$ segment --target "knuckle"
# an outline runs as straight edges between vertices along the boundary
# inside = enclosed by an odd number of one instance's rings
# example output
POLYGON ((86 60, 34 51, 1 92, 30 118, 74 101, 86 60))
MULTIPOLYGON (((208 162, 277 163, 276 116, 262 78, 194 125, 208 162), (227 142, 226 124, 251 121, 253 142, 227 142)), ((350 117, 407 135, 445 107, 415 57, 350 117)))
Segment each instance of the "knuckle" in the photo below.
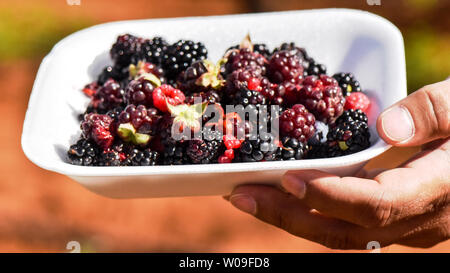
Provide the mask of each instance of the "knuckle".
POLYGON ((435 85, 429 85, 424 88, 422 93, 424 97, 424 101, 429 105, 430 112, 430 121, 434 124, 435 134, 443 136, 448 136, 450 129, 450 111, 449 98, 450 94, 449 90, 444 90, 440 88, 435 85))
POLYGON ((394 213, 393 214, 394 204, 393 198, 391 198, 389 194, 383 191, 374 195, 368 202, 362 212, 361 218, 365 227, 371 228, 378 227, 382 227, 387 225, 392 222, 394 213))

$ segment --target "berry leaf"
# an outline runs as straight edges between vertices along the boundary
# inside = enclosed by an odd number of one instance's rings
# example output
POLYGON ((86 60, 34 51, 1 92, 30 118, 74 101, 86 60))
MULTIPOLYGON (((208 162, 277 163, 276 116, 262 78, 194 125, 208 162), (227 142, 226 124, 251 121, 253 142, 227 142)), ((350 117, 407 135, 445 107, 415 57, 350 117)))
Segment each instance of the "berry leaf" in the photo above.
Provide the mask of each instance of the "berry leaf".
POLYGON ((137 133, 135 129, 131 123, 127 123, 123 124, 120 124, 117 130, 118 134, 123 140, 127 142, 131 142, 136 145, 145 145, 150 141, 151 137, 151 136, 147 134, 137 133))

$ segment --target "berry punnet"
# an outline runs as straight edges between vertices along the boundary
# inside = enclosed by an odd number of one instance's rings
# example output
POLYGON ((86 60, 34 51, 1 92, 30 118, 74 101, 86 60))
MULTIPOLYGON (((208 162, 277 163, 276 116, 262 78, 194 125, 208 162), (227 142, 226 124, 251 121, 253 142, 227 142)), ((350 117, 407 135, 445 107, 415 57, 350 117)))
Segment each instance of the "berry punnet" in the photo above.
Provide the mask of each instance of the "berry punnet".
POLYGON ((166 72, 166 76, 170 79, 175 81, 179 74, 180 73, 185 70, 193 63, 199 60, 206 59, 208 53, 206 47, 200 42, 196 42, 189 40, 179 40, 179 41, 169 46, 166 51, 163 57, 162 65, 166 72))
POLYGON ((370 146, 367 112, 373 107, 353 74, 345 72, 336 73, 331 77, 326 75, 326 67, 310 57, 305 49, 293 42, 282 43, 271 52, 265 43, 253 44, 249 36, 245 37, 238 46, 231 46, 219 60, 207 60, 207 48, 200 42, 181 40, 171 44, 162 37, 141 37, 130 34, 119 35, 110 49, 111 63, 103 68, 97 77, 81 89, 89 103, 79 116, 81 137, 68 148, 66 161, 72 164, 84 166, 141 166, 251 162, 316 159, 342 156, 360 151, 370 146))
POLYGON ((280 133, 281 136, 286 136, 294 138, 300 142, 305 143, 314 135, 315 129, 314 125, 315 121, 314 115, 309 112, 306 107, 300 104, 296 104, 291 108, 285 110, 281 115, 279 119, 280 133))
POLYGON ((334 77, 338 82, 338 83, 342 90, 344 96, 347 96, 353 92, 362 92, 362 90, 360 84, 356 79, 352 73, 346 73, 340 72, 342 73, 337 73, 333 75, 333 79, 334 77))
POLYGON ((322 74, 320 77, 314 76, 307 76, 303 82, 303 86, 299 93, 298 102, 304 105, 310 112, 314 114, 317 120, 327 123, 332 123, 343 113, 344 109, 345 98, 343 97, 341 89, 334 78, 323 75, 322 74))

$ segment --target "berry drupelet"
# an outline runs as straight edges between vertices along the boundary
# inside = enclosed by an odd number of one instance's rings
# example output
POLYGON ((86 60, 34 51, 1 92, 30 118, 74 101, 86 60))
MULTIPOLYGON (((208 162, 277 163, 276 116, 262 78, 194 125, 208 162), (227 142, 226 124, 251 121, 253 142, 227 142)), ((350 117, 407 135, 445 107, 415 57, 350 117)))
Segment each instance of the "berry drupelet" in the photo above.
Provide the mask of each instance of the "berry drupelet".
POLYGON ((163 67, 166 71, 166 75, 169 80, 176 80, 179 74, 180 73, 185 70, 193 63, 199 60, 203 60, 207 58, 208 53, 206 47, 200 42, 196 42, 189 40, 179 40, 179 41, 169 46, 166 51, 163 57, 163 67))
POLYGON ((261 134, 263 135, 258 135, 256 139, 248 139, 243 142, 242 143, 239 149, 239 153, 236 159, 237 161, 246 162, 274 161, 280 159, 280 151, 275 141, 275 137, 270 134, 261 134))
POLYGON ((85 115, 84 119, 81 123, 81 127, 84 138, 94 141, 98 145, 104 149, 109 148, 112 144, 114 140, 114 136, 112 130, 112 126, 113 120, 110 116, 99 114, 92 113, 85 115))
POLYGON ((351 154, 364 150, 370 146, 370 136, 369 129, 367 123, 360 121, 355 121, 351 120, 350 122, 346 122, 338 125, 329 132, 327 136, 327 141, 328 147, 326 157, 333 157, 351 154))
POLYGON ((91 106, 96 109, 100 113, 104 113, 111 109, 119 106, 123 106, 124 100, 124 96, 125 92, 122 88, 119 83, 112 79, 108 79, 97 91, 92 97, 91 106))
POLYGON ((127 104, 141 105, 145 105, 147 107, 153 107, 153 92, 155 88, 155 83, 150 80, 144 76, 131 81, 128 85, 125 92, 125 100, 127 104))
POLYGON ((126 142, 131 142, 136 145, 146 146, 152 137, 156 134, 158 124, 161 118, 158 112, 155 108, 147 108, 143 105, 136 106, 132 104, 130 104, 120 113, 118 121, 119 124, 117 130, 118 135, 126 142))
POLYGON ((87 166, 91 166, 96 165, 98 156, 101 152, 101 148, 97 146, 96 142, 82 138, 81 138, 75 144, 71 145, 67 153, 69 163, 74 165, 87 166))
POLYGON ((341 89, 338 85, 337 81, 333 78, 322 74, 320 77, 314 76, 307 76, 304 81, 298 97, 298 102, 304 105, 310 112, 314 114, 317 120, 327 123, 332 123, 343 113, 344 109, 345 98, 343 97, 341 89))
POLYGON ((272 82, 277 83, 290 82, 294 84, 300 84, 303 79, 303 71, 302 60, 296 55, 287 50, 274 53, 269 61, 268 69, 268 73, 269 77, 272 82))
POLYGON ((110 51, 110 55, 115 64, 120 67, 127 67, 131 62, 132 56, 138 53, 140 49, 143 39, 130 34, 119 35, 116 41, 113 45, 110 51))
POLYGON ((129 166, 154 166, 158 164, 160 160, 160 155, 157 151, 153 151, 149 148, 144 149, 134 148, 128 153, 126 159, 123 160, 122 165, 129 166))
POLYGON ((279 119, 280 133, 282 137, 288 136, 289 137, 294 138, 300 142, 305 143, 314 135, 315 129, 314 125, 315 123, 315 119, 314 115, 309 112, 306 107, 300 104, 296 104, 291 108, 285 110, 281 115, 279 119))
POLYGON ((283 137, 281 141, 282 147, 280 148, 281 150, 281 156, 282 160, 298 160, 302 159, 307 155, 309 148, 308 144, 301 142, 294 138, 287 137, 283 137))
POLYGON ((140 44, 139 49, 136 53, 131 56, 130 63, 136 64, 140 61, 145 61, 157 65, 161 65, 163 61, 163 57, 166 50, 169 45, 166 40, 161 37, 153 37, 155 38, 142 40, 140 44))
POLYGON ((338 83, 342 90, 344 96, 348 96, 350 93, 355 92, 362 92, 362 90, 360 84, 356 79, 352 73, 346 73, 340 72, 342 73, 337 73, 333 75, 333 79, 334 77, 338 82, 338 83))
POLYGON ((336 125, 340 125, 344 123, 349 123, 352 121, 357 121, 365 123, 368 123, 368 119, 367 115, 361 110, 359 109, 355 110, 351 109, 343 112, 343 113, 336 121, 336 125))

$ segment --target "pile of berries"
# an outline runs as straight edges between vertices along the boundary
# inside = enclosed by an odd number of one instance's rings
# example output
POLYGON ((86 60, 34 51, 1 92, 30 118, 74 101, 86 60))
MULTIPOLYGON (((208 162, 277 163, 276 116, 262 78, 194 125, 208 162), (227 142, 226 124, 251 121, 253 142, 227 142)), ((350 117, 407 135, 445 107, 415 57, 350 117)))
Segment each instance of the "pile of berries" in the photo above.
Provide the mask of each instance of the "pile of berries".
POLYGON ((239 45, 231 46, 216 64, 208 60, 208 51, 202 42, 189 40, 179 40, 172 45, 160 36, 149 39, 126 34, 119 36, 110 50, 112 65, 105 67, 94 81, 86 85, 82 91, 91 100, 84 113, 80 115, 81 136, 67 151, 68 163, 85 166, 142 166, 297 160, 342 156, 361 151, 371 146, 367 114, 371 102, 363 92, 360 84, 352 73, 339 73, 329 76, 325 65, 316 62, 304 49, 291 42, 282 44, 272 51, 263 43, 253 44, 248 35, 239 45))

